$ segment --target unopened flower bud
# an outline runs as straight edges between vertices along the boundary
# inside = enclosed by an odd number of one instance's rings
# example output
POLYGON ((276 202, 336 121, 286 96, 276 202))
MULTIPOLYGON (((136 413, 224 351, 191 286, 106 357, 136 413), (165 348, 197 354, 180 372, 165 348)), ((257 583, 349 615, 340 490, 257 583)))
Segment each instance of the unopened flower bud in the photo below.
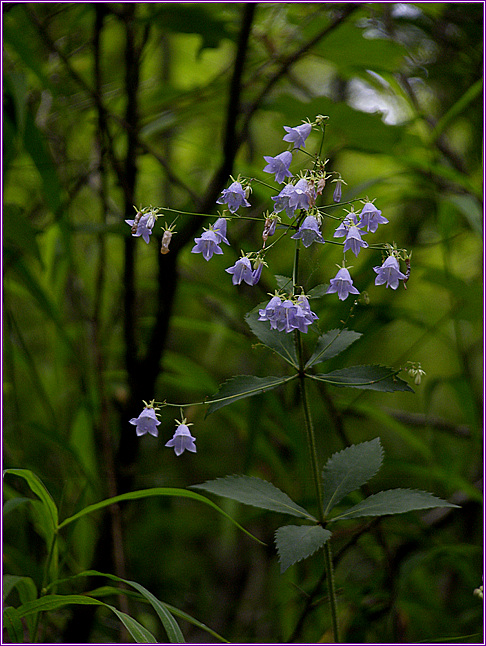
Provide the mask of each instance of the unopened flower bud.
POLYGON ((162 238, 161 245, 161 254, 165 254, 169 253, 169 246, 172 236, 173 232, 170 230, 165 230, 162 238))
POLYGON ((333 201, 338 204, 341 200, 342 194, 342 186, 340 181, 337 181, 336 184, 333 195, 333 201))

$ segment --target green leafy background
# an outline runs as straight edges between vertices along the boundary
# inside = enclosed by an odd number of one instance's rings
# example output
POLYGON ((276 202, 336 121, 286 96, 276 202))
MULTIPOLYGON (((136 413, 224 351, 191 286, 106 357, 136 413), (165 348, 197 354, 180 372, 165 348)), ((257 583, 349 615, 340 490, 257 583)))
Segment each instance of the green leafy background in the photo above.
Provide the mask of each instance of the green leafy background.
MULTIPOLYGON (((380 263, 380 253, 366 250, 352 263, 355 284, 370 297, 349 315, 350 303, 330 296, 312 300, 322 334, 342 326, 363 336, 317 366, 320 373, 373 364, 401 368, 407 360, 420 361, 426 374, 419 387, 402 372, 416 393, 337 388, 318 380, 309 385, 321 463, 346 446, 380 437, 385 453, 384 465, 362 493, 369 495, 384 489, 422 489, 462 507, 348 521, 332 529, 341 631, 345 642, 481 642, 481 604, 472 591, 481 584, 482 360, 482 3, 425 4, 222 3, 9 3, 4 9, 4 469, 28 469, 46 485, 39 499, 24 479, 5 476, 4 568, 11 579, 7 598, 10 638, 36 634, 39 641, 121 642, 138 638, 168 639, 156 610, 140 590, 116 594, 120 579, 135 583, 181 614, 177 619, 186 642, 218 641, 220 635, 232 642, 328 641, 331 633, 320 553, 281 572, 273 540, 281 515, 226 500, 217 504, 267 546, 252 540, 225 517, 192 497, 155 496, 97 510, 62 528, 47 574, 46 563, 55 524, 104 499, 154 487, 181 488, 236 473, 267 480, 315 514, 296 380, 207 414, 204 406, 185 409, 199 452, 178 457, 163 445, 172 435, 179 409, 162 408, 158 437, 137 438, 128 420, 140 412, 143 400, 202 401, 234 375, 292 375, 292 367, 255 338, 244 317, 278 287, 270 273, 290 275, 293 248, 279 245, 257 287, 233 286, 224 269, 261 244, 261 225, 242 220, 227 226, 232 246, 209 262, 189 252, 207 219, 178 218, 170 254, 161 257, 155 235, 150 245, 131 237, 126 220, 141 203, 216 215, 215 200, 233 173, 269 180, 262 157, 283 151, 283 126, 329 114, 323 153, 346 180, 342 199, 372 197, 390 222, 375 237, 413 250, 411 276, 405 291, 375 287, 373 267, 380 263), (46 580, 69 579, 49 591, 51 611, 22 619, 16 607, 36 600, 46 580), (61 605, 59 595, 78 597, 95 588, 103 605, 61 605), (118 577, 110 588, 104 578, 72 577, 88 570, 118 577)), ((309 289, 329 282, 343 253, 328 243, 301 254, 302 283, 309 289)), ((249 214, 258 218, 270 205, 270 191, 256 185, 249 214)), ((319 334, 309 331, 304 350, 310 359, 319 334)), ((356 492, 347 495, 349 507, 363 498, 356 492)), ((330 203, 334 185, 327 185, 323 199, 330 203)), ((311 134, 307 148, 315 151, 319 140, 311 134)), ((332 239, 333 226, 328 224, 323 237, 332 239)), ((290 345, 279 349, 292 358, 290 345)))

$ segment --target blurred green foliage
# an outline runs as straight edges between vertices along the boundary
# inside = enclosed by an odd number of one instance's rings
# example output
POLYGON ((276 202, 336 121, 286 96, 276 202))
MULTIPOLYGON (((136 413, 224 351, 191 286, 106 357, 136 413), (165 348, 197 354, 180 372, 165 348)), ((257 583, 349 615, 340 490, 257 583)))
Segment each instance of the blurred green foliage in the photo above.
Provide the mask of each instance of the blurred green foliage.
MULTIPOLYGON (((220 383, 235 374, 285 374, 286 367, 264 348, 256 346, 243 317, 277 287, 267 270, 256 288, 234 287, 224 269, 261 244, 261 229, 246 221, 232 222, 227 231, 233 247, 207 263, 189 252, 205 218, 179 218, 169 255, 161 257, 157 243, 133 239, 124 219, 133 217, 133 205, 157 205, 199 213, 216 213, 215 199, 233 173, 264 179, 263 156, 282 152, 283 127, 320 114, 330 116, 323 153, 347 181, 342 200, 370 197, 391 222, 376 235, 413 251, 411 276, 405 291, 375 287, 372 267, 380 263, 379 253, 361 253, 354 263, 353 279, 371 301, 356 308, 348 326, 364 335, 342 355, 328 361, 328 370, 370 362, 399 367, 409 360, 420 361, 427 374, 415 393, 380 393, 312 386, 311 402, 322 464, 345 445, 380 437, 387 458, 370 491, 399 486, 424 489, 459 504, 462 508, 380 519, 369 524, 355 520, 335 534, 336 577, 343 637, 346 642, 479 642, 482 623, 480 602, 472 593, 481 582, 482 366, 482 3, 373 3, 359 4, 289 3, 4 3, 4 189, 3 220, 4 312, 4 467, 31 469, 47 486, 63 519, 108 496, 151 487, 183 487, 236 472, 268 479, 305 506, 313 498, 297 393, 293 385, 226 406, 205 420, 203 408, 185 409, 197 439, 198 454, 178 457, 163 445, 174 433, 173 409, 161 409, 160 438, 137 437, 127 421, 140 412, 143 398, 187 403, 213 394, 220 383)), ((81 519, 60 545, 59 568, 64 577, 91 568, 135 581, 164 601, 192 615, 232 642, 330 641, 323 558, 309 559, 280 574, 272 538, 280 520, 267 512, 224 501, 222 508, 267 544, 266 549, 193 500, 153 498, 81 519)), ((35 582, 13 590, 7 600, 14 606, 41 591, 46 551, 34 504, 11 505, 4 521, 4 564, 7 574, 29 577, 35 582)), ((125 636, 105 609, 85 605, 81 610, 59 609, 42 617, 39 641, 120 642, 125 636)), ((329 281, 343 252, 334 245, 321 245, 302 256, 302 277, 308 287, 329 281)), ((350 305, 331 296, 315 301, 322 332, 347 318, 350 305)), ((160 641, 166 635, 139 598, 125 596, 126 609, 160 641)), ((272 258, 272 273, 289 275, 292 249, 281 248, 272 258)), ((252 194, 252 216, 271 208, 268 191, 257 187, 252 194)), ((32 497, 21 481, 4 481, 6 500, 32 497)), ((187 642, 208 641, 200 627, 180 622, 187 642)), ((83 593, 91 585, 82 579, 57 593, 83 593)), ((330 203, 334 185, 327 186, 323 199, 330 203)), ((310 136, 307 149, 319 144, 310 136)))

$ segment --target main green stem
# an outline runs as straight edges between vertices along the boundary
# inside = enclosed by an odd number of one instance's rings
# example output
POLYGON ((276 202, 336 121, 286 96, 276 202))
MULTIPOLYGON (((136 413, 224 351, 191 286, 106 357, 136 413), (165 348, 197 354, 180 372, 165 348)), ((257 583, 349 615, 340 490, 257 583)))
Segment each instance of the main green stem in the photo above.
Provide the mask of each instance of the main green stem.
MULTIPOLYGON (((295 334, 299 364, 299 376, 301 399, 303 408, 307 441, 318 507, 318 518, 320 523, 324 525, 323 494, 319 468, 314 428, 312 420, 310 406, 308 397, 304 355, 301 332, 296 329, 295 334)), ((330 541, 328 540, 324 546, 326 574, 328 585, 333 635, 335 643, 339 643, 339 633, 335 584, 330 541)), ((293 296, 298 283, 300 241, 296 241, 293 272, 293 296)))
POLYGON ((324 548, 326 572, 328 587, 329 601, 331 613, 332 627, 335 644, 340 642, 339 633, 339 628, 337 610, 337 602, 332 555, 332 551, 329 539, 325 544, 324 548))
POLYGON ((315 489, 318 507, 318 518, 321 523, 324 520, 323 509, 323 496, 321 478, 320 478, 315 437, 308 396, 306 379, 302 359, 302 340, 299 331, 296 332, 297 338, 300 368, 299 370, 300 390, 304 416, 307 440, 315 489))

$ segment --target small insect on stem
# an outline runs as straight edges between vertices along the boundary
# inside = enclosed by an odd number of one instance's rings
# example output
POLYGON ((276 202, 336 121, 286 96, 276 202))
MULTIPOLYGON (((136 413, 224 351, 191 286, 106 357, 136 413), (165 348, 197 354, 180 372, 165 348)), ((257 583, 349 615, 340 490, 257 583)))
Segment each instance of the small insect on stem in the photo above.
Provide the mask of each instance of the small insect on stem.
POLYGON ((134 235, 137 231, 139 222, 143 214, 141 211, 138 211, 134 219, 134 222, 131 228, 131 231, 134 235))

